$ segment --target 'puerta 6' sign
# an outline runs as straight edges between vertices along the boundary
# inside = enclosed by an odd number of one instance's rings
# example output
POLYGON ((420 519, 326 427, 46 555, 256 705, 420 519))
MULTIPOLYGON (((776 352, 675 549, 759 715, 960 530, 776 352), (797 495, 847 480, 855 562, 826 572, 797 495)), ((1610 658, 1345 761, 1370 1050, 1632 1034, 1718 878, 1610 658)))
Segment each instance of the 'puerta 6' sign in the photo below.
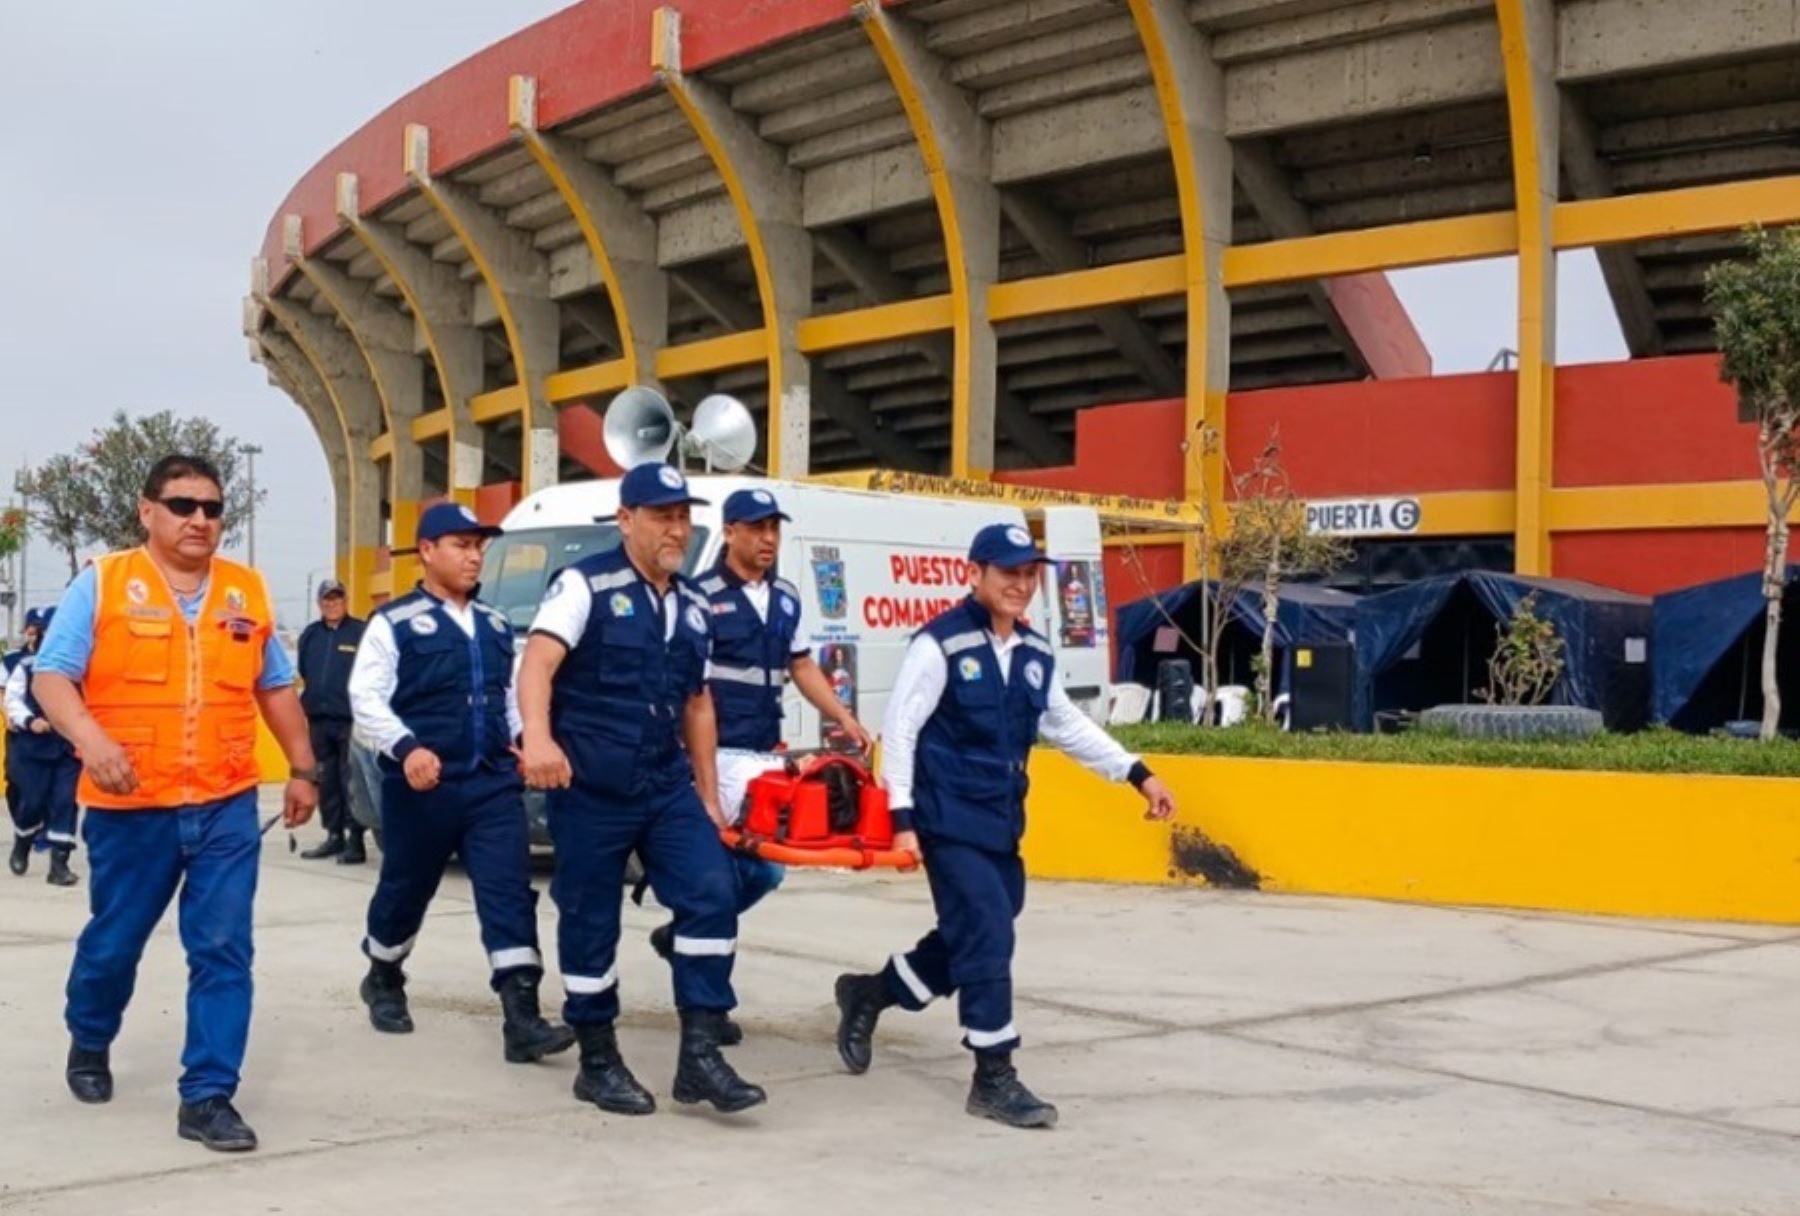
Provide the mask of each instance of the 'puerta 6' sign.
POLYGON ((1370 537, 1413 534, 1419 530, 1422 517, 1421 505, 1416 498, 1372 498, 1310 501, 1306 505, 1307 525, 1309 532, 1352 537, 1370 537))

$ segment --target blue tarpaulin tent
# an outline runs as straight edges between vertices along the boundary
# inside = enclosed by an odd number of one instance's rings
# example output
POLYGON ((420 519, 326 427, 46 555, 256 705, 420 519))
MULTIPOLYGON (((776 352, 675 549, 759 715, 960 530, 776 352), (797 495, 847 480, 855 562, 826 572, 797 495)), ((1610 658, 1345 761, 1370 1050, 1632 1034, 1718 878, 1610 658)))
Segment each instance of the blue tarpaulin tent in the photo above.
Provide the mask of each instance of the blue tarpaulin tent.
MULTIPOLYGON (((1760 571, 1659 595, 1653 602, 1653 720, 1687 731, 1704 732, 1731 720, 1761 718, 1761 653, 1766 633, 1766 608, 1760 571)), ((1800 727, 1800 682, 1800 625, 1793 617, 1800 604, 1800 565, 1788 566, 1783 604, 1785 623, 1778 643, 1777 670, 1781 687, 1791 693, 1784 701, 1783 728, 1800 727)))
MULTIPOLYGON (((1201 589, 1216 598, 1216 589, 1200 579, 1120 607, 1117 619, 1118 660, 1115 680, 1155 686, 1158 663, 1173 658, 1189 659, 1197 679, 1201 672, 1200 656, 1187 640, 1202 644, 1201 589)), ((1312 584, 1288 584, 1281 587, 1276 616, 1277 688, 1286 687, 1287 651, 1292 646, 1323 645, 1349 641, 1358 596, 1312 584)), ((1250 684, 1253 679, 1249 658, 1259 651, 1264 620, 1261 590, 1252 588, 1237 595, 1221 646, 1220 664, 1224 683, 1250 684)))
POLYGON ((1355 718, 1360 729, 1370 729, 1375 713, 1394 710, 1417 711, 1439 704, 1472 703, 1489 682, 1488 669, 1500 628, 1526 594, 1537 593, 1536 615, 1552 623, 1565 644, 1563 672, 1549 699, 1554 704, 1586 706, 1600 711, 1609 730, 1636 730, 1646 723, 1650 692, 1648 646, 1651 630, 1650 599, 1582 582, 1477 572, 1425 579, 1360 601, 1355 616, 1356 663, 1355 718))

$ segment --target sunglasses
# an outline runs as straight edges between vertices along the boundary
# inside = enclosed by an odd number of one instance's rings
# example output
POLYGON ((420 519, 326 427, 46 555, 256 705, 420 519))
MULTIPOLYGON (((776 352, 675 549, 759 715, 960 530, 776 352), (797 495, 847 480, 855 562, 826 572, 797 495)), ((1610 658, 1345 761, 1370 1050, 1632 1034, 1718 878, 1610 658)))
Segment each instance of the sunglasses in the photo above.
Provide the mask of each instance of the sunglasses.
POLYGON ((223 500, 211 499, 198 499, 181 495, 156 500, 173 514, 182 518, 191 517, 198 509, 209 522, 221 519, 224 509, 223 500))

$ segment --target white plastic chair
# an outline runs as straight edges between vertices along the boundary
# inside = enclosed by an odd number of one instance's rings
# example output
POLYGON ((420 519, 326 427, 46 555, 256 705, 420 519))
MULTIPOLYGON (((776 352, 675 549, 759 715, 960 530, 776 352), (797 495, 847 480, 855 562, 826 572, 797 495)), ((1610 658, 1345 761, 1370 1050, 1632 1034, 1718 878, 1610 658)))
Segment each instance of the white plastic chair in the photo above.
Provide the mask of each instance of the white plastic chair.
POLYGON ((1136 683, 1121 683, 1112 687, 1107 719, 1109 725, 1131 725, 1143 722, 1150 711, 1153 694, 1150 688, 1136 683))
POLYGON ((1286 731, 1291 731, 1292 705, 1291 693, 1282 693, 1276 697, 1273 704, 1275 719, 1281 730, 1286 731))
POLYGON ((1246 686, 1236 685, 1227 685, 1220 688, 1216 695, 1219 713, 1219 725, 1227 727, 1241 723, 1247 718, 1250 691, 1246 686))

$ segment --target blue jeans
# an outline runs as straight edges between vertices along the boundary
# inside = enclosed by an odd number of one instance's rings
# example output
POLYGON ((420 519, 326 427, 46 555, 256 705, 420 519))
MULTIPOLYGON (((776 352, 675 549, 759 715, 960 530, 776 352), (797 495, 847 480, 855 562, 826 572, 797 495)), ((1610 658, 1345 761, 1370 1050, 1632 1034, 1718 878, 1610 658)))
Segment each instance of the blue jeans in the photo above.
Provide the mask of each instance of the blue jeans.
POLYGON ((783 865, 745 854, 733 853, 732 858, 735 867, 738 892, 737 910, 740 916, 780 886, 785 876, 786 869, 783 865))
POLYGON ((217 802, 171 808, 121 811, 90 809, 83 825, 89 860, 90 921, 80 935, 67 987, 66 1023, 75 1045, 87 1050, 106 1050, 116 1038, 133 991, 142 949, 179 888, 179 928, 188 963, 187 1028, 179 1091, 184 1104, 236 1093, 247 1043, 252 1001, 252 912, 261 846, 254 789, 217 802))

